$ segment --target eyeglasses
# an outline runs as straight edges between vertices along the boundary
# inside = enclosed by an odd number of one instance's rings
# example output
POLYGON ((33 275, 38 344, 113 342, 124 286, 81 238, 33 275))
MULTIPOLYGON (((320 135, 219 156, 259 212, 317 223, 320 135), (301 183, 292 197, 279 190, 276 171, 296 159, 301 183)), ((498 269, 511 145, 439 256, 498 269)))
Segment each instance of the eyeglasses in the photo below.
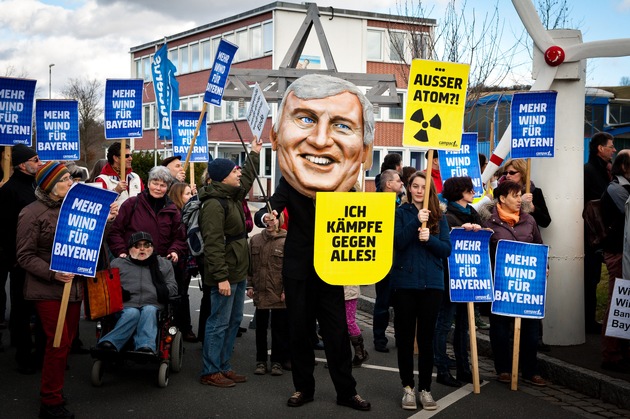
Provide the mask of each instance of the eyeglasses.
POLYGON ((133 155, 130 154, 125 154, 125 158, 129 158, 133 155))
POLYGON ((133 245, 134 248, 139 249, 148 249, 153 247, 153 244, 149 242, 138 242, 133 245))
POLYGON ((27 160, 29 162, 36 163, 40 162, 40 160, 38 156, 36 156, 32 158, 27 160))
POLYGON ((59 182, 68 182, 70 181, 74 183, 74 179, 70 176, 72 175, 67 175, 61 178, 60 178, 59 182))
POLYGON ((510 171, 506 171, 506 173, 512 176, 513 176, 520 173, 521 172, 511 170, 510 171))
POLYGON ((615 146, 613 145, 606 145, 602 147, 613 149, 615 149, 615 146))

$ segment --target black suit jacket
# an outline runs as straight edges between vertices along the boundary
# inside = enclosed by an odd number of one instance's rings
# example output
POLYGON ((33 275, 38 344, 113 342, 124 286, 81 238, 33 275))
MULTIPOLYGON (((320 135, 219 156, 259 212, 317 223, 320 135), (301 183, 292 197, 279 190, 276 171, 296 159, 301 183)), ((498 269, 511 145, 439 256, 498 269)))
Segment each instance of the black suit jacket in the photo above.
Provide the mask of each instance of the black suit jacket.
MULTIPOLYGON (((285 242, 285 251, 283 261, 283 277, 302 281, 315 274, 313 263, 314 247, 315 201, 297 191, 282 177, 270 201, 271 208, 279 214, 286 208, 289 214, 290 222, 285 242)), ((256 213, 254 219, 257 226, 264 227, 262 216, 269 211, 264 207, 256 213)))

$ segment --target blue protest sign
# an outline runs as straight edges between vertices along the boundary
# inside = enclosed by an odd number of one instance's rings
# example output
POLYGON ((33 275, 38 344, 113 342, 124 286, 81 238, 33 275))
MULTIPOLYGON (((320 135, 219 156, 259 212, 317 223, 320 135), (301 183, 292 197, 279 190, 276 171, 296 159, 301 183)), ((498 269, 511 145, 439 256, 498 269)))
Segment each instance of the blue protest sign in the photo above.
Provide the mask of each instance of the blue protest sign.
POLYGON ((97 262, 104 231, 111 204, 119 196, 115 192, 83 184, 78 182, 71 187, 62 204, 58 220, 53 246, 50 270, 92 277, 96 275, 97 262))
POLYGON ((506 316, 541 319, 545 316, 546 282, 546 273, 548 257, 548 246, 544 245, 505 240, 500 240, 497 245, 495 262, 494 283, 494 299, 491 309, 492 313, 506 316))
POLYGON ((138 138, 142 137, 142 101, 143 79, 129 79, 125 80, 113 79, 107 79, 105 89, 105 139, 115 139, 138 138))
POLYGON ((152 63, 152 76, 156 100, 156 104, 158 116, 158 134, 160 138, 171 139, 171 110, 179 110, 179 85, 175 75, 176 71, 176 67, 168 58, 168 48, 166 42, 154 55, 152 63))
POLYGON ((221 39, 217 51, 213 67, 209 77, 204 97, 204 102, 212 104, 217 106, 221 106, 221 102, 225 85, 227 80, 232 61, 237 50, 238 46, 223 39, 221 39))
POLYGON ((37 141, 36 148, 39 158, 44 161, 59 160, 80 160, 79 122, 78 101, 74 100, 46 100, 38 99, 36 103, 36 135, 37 141))
MULTIPOLYGON (((178 155, 187 156, 197 124, 201 115, 201 111, 172 111, 172 128, 173 154, 178 155)), ((190 162, 208 162, 208 145, 207 136, 206 113, 204 113, 199 132, 196 139, 190 159, 190 162)))
POLYGON ((443 182, 452 177, 458 177, 467 176, 471 177, 475 191, 475 197, 481 197, 483 194, 483 190, 477 145, 478 137, 477 133, 463 133, 461 143, 460 149, 456 151, 442 150, 438 155, 441 178, 443 182))
POLYGON ((481 230, 477 232, 467 231, 462 228, 452 228, 450 237, 452 245, 452 252, 448 259, 450 297, 452 302, 491 302, 493 298, 493 288, 489 247, 489 242, 493 231, 481 230))
POLYGON ((557 92, 549 91, 545 92, 534 92, 514 93, 511 108, 511 124, 512 128, 511 153, 511 158, 550 157, 554 157, 555 131, 555 113, 557 92))
POLYGON ((10 146, 20 144, 31 146, 33 108, 33 104, 36 81, 23 79, 0 77, 0 145, 10 146))

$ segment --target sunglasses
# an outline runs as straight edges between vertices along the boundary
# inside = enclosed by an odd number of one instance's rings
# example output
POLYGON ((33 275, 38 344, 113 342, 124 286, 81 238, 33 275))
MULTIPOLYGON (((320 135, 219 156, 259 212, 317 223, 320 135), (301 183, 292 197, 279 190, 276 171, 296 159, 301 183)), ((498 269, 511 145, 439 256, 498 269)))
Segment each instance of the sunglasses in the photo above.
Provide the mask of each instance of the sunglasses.
POLYGON ((148 249, 153 247, 153 244, 149 242, 143 242, 145 243, 139 242, 133 245, 134 248, 139 249, 148 249))
POLYGON ((133 155, 130 154, 125 154, 125 158, 129 158, 133 155))
POLYGON ((510 171, 506 171, 506 173, 512 176, 516 175, 517 174, 521 172, 510 170, 510 171))
POLYGON ((32 158, 27 160, 28 161, 34 163, 36 163, 40 162, 40 158, 39 160, 38 156, 36 156, 32 158))

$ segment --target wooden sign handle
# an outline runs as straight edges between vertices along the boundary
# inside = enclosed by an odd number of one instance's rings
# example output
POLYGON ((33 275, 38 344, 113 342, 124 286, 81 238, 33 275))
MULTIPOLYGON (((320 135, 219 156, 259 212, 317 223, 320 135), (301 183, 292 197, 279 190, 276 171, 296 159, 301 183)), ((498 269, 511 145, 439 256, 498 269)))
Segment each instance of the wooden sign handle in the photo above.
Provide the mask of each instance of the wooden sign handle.
POLYGON ((53 347, 58 348, 60 344, 63 332, 70 293, 72 285, 72 281, 71 281, 64 284, 64 286, 60 309, 57 324, 56 330, 53 343, 53 347))

